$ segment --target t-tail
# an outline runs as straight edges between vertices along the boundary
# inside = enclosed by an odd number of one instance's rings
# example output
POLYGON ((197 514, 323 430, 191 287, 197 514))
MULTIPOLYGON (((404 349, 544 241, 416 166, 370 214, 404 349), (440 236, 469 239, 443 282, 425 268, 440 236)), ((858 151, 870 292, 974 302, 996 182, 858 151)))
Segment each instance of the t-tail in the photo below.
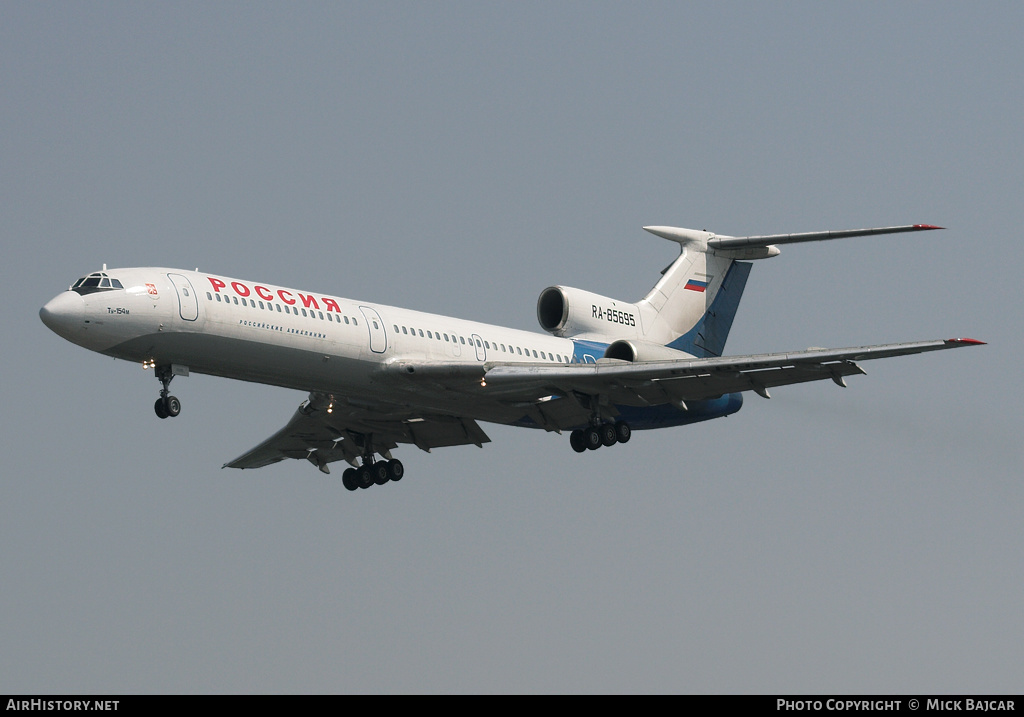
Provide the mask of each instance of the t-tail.
POLYGON ((538 302, 538 317, 542 326, 555 335, 569 337, 589 346, 607 345, 602 357, 631 361, 667 359, 681 352, 701 358, 722 356, 754 260, 778 256, 781 244, 937 229, 942 227, 919 224, 879 228, 741 237, 724 236, 705 231, 663 226, 643 227, 647 231, 680 244, 680 254, 649 293, 634 305, 567 287, 550 287, 542 293, 538 302))
POLYGON ((643 339, 702 358, 722 355, 752 264, 709 249, 708 242, 715 235, 709 232, 669 227, 644 227, 647 231, 680 243, 681 254, 665 271, 660 281, 638 304, 641 315, 645 317, 643 339))

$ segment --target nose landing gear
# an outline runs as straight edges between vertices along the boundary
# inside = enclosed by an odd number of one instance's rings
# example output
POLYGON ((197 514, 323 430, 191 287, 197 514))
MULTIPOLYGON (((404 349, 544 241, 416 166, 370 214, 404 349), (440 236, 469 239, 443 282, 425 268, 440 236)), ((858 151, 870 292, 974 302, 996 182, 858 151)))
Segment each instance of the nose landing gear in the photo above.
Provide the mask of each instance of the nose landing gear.
POLYGON ((155 366, 155 372, 162 385, 160 396, 154 404, 154 410, 157 416, 162 419, 179 416, 181 409, 181 403, 179 399, 169 394, 169 385, 175 374, 188 376, 188 370, 184 367, 171 366, 155 366))

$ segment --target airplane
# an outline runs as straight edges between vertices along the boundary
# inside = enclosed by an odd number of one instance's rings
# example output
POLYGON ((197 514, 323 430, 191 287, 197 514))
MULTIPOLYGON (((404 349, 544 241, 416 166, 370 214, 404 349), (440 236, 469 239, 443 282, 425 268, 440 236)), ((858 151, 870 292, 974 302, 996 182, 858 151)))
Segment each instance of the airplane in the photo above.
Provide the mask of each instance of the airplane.
POLYGON ((172 378, 193 372, 290 388, 309 393, 284 428, 223 467, 254 469, 290 458, 307 460, 328 475, 330 463, 344 459, 343 486, 352 491, 403 479, 405 466, 390 453, 400 444, 412 444, 427 452, 434 448, 490 442, 480 421, 569 433, 570 446, 579 453, 628 442, 633 431, 680 426, 733 414, 742 407, 744 391, 770 398, 769 388, 826 379, 846 388, 845 377, 864 373, 859 361, 984 344, 967 338, 736 356, 723 352, 753 262, 779 255, 784 244, 942 229, 933 225, 917 224, 867 229, 737 237, 669 226, 647 226, 645 231, 679 244, 679 254, 648 294, 634 304, 562 285, 543 289, 536 304, 542 334, 195 271, 153 267, 104 270, 87 274, 40 309, 42 322, 60 336, 87 349, 153 369, 162 387, 153 409, 160 419, 179 416, 182 403, 168 391, 172 378))

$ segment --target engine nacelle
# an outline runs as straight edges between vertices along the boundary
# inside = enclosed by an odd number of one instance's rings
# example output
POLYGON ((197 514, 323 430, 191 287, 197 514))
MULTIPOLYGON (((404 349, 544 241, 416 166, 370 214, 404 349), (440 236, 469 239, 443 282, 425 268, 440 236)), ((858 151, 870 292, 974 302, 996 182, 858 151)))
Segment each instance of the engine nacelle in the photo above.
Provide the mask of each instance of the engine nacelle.
POLYGON ((639 340, 617 340, 608 346, 604 354, 604 358, 623 360, 631 362, 685 359, 694 357, 693 355, 651 342, 639 340))
POLYGON ((597 334, 612 337, 640 337, 640 312, 635 304, 624 302, 570 287, 555 286, 547 288, 540 294, 537 305, 538 321, 545 330, 559 337, 583 334, 597 334))

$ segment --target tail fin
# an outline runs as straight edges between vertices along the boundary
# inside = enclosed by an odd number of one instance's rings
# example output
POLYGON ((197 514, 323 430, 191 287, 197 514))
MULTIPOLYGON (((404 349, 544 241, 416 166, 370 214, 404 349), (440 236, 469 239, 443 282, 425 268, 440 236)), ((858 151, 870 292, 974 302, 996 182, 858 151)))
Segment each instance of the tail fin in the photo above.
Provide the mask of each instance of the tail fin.
POLYGON ((647 296, 638 303, 643 321, 644 339, 701 357, 718 356, 722 354, 751 267, 751 263, 737 260, 756 260, 776 256, 781 252, 776 245, 867 236, 936 230, 943 228, 928 223, 864 229, 737 237, 716 235, 710 232, 671 227, 644 227, 647 231, 680 244, 681 254, 647 296))
POLYGON ((681 243, 681 254, 663 273, 662 279, 638 304, 644 320, 644 339, 700 357, 710 357, 722 355, 752 264, 738 261, 708 251, 707 240, 715 235, 709 232, 663 227, 645 227, 648 231, 681 243))

